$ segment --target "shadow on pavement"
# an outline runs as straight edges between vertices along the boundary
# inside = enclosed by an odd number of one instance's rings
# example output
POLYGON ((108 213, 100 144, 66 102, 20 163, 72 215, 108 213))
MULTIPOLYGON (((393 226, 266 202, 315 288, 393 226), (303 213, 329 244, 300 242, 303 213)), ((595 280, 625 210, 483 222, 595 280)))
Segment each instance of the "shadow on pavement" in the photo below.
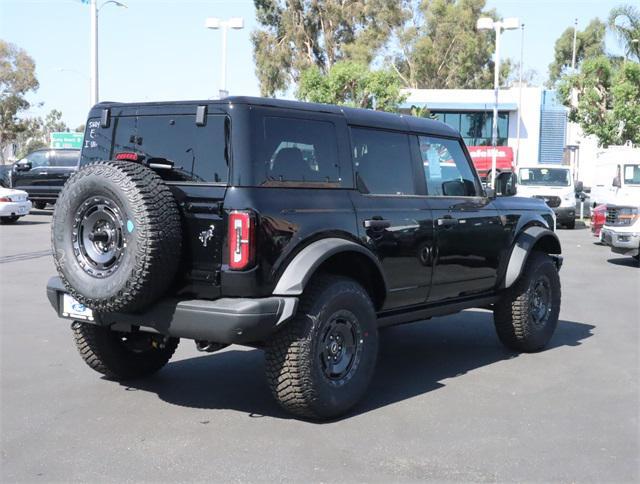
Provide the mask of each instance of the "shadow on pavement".
MULTIPOLYGON (((478 368, 519 356, 502 347, 495 334, 492 313, 477 310, 424 322, 381 330, 380 349, 377 369, 367 394, 350 416, 360 414, 439 389, 444 386, 443 380, 459 376, 478 368)), ((266 385, 262 350, 243 351, 230 350, 220 353, 171 362, 153 378, 121 383, 130 391, 144 391, 156 393, 162 400, 175 405, 195 408, 218 409, 232 409, 247 413, 252 417, 267 416, 282 418, 291 418, 276 403, 266 385)), ((585 339, 591 336, 594 325, 561 320, 547 351, 564 346, 578 346, 585 339)))
POLYGON ((608 259, 608 263, 610 263, 614 265, 622 266, 633 267, 635 268, 640 267, 640 264, 637 260, 630 256, 625 257, 613 258, 608 259))

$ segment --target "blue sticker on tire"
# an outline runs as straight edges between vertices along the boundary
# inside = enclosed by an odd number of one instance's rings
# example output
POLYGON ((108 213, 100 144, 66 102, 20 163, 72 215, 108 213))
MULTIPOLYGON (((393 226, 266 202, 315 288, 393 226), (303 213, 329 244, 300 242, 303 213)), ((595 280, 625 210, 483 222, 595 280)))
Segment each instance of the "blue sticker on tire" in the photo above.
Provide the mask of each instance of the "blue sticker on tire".
POLYGON ((132 233, 134 229, 134 225, 132 221, 130 220, 128 220, 127 223, 127 229, 129 233, 132 233))

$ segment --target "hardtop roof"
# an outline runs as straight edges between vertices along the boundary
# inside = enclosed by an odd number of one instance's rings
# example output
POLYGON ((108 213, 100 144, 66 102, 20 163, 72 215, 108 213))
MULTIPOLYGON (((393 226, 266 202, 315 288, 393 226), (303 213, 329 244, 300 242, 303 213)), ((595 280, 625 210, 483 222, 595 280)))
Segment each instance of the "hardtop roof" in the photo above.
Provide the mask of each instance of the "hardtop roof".
POLYGON ((397 114, 373 110, 326 104, 269 98, 245 96, 231 96, 220 100, 202 100, 122 103, 114 102, 102 102, 94 106, 91 111, 98 111, 105 108, 122 107, 133 107, 188 106, 209 105, 229 106, 235 104, 240 104, 270 107, 302 111, 330 113, 344 116, 348 124, 406 131, 422 132, 451 137, 460 137, 458 132, 444 123, 430 119, 416 117, 404 114, 397 114))

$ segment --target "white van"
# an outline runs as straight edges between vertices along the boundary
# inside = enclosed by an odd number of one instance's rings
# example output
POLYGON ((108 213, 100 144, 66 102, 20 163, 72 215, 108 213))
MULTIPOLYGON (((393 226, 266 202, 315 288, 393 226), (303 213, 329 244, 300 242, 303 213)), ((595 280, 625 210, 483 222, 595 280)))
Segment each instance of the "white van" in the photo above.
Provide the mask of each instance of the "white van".
POLYGON ((576 202, 576 192, 582 190, 581 182, 574 183, 570 166, 555 164, 536 164, 534 165, 518 165, 517 170, 517 195, 543 199, 549 207, 553 209, 556 215, 556 223, 571 229, 575 228, 576 202))
POLYGON ((601 204, 632 205, 640 198, 640 183, 638 179, 638 173, 640 169, 640 148, 635 148, 629 143, 623 146, 610 147, 598 156, 595 167, 595 182, 592 187, 590 197, 594 207, 601 204))

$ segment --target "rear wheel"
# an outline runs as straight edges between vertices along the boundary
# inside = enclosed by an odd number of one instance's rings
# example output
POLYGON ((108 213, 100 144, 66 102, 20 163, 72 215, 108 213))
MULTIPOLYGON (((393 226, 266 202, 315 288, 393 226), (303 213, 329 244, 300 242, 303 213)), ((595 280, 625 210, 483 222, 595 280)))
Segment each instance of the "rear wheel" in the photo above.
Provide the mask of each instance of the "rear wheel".
POLYGON ((34 207, 39 210, 42 210, 46 208, 47 203, 42 201, 34 201, 33 204, 34 207))
POLYGON ((271 338, 267 346, 266 355, 267 380, 276 399, 285 410, 301 417, 316 419, 325 419, 340 416, 353 407, 364 395, 373 374, 377 357, 378 339, 375 310, 367 292, 355 281, 340 276, 321 275, 310 282, 304 292, 296 316, 271 338))
POLYGON ((561 286, 557 269, 551 258, 543 253, 535 251, 529 255, 522 275, 514 285, 508 289, 495 306, 494 311, 494 320, 497 333, 499 338, 504 345, 513 350, 527 352, 534 352, 542 350, 547 344, 551 338, 557 325, 561 299, 561 286))
POLYGON ((170 360, 178 345, 179 339, 143 332, 132 332, 128 333, 112 331, 108 328, 89 323, 75 322, 72 325, 76 345, 83 359, 92 369, 114 380, 119 380, 139 378, 150 375, 158 371, 170 360))
POLYGON ((569 229, 575 229, 576 223, 575 219, 572 219, 566 223, 565 226, 569 229))

